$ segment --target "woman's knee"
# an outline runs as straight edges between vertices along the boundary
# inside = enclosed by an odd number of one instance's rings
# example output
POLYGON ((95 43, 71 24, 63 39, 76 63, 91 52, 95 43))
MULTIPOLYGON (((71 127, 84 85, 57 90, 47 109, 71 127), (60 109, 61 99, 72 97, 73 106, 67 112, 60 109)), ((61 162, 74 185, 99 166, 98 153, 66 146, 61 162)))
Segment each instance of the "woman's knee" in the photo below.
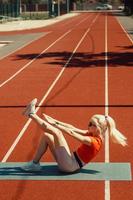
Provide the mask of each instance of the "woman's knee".
POLYGON ((69 152, 69 149, 66 141, 64 137, 62 132, 59 130, 58 130, 53 133, 55 134, 46 133, 48 132, 44 133, 45 141, 46 139, 47 143, 51 142, 54 143, 55 148, 61 146, 65 146, 68 150, 69 152))
POLYGON ((53 142, 54 141, 54 137, 50 134, 46 132, 45 132, 42 137, 44 137, 42 138, 46 141, 52 141, 53 142))

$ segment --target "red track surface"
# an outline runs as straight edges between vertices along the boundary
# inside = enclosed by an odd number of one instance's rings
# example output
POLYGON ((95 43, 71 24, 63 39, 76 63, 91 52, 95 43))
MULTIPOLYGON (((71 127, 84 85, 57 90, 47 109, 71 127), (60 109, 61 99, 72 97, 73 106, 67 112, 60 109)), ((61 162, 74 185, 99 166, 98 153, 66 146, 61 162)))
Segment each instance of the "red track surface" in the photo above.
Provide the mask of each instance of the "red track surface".
MULTIPOLYGON (((21 114, 23 108, 32 98, 37 97, 39 102, 44 96, 50 86, 64 67, 70 57, 72 58, 67 65, 61 77, 45 100, 38 113, 45 112, 58 119, 72 123, 78 127, 85 128, 89 118, 96 113, 105 113, 105 36, 105 14, 99 13, 84 13, 78 16, 48 27, 34 30, 34 32, 50 32, 47 35, 0 61, 1 70, 0 71, 0 78, 1 84, 28 63, 27 67, 20 73, 11 80, 3 85, 0 89, 1 100, 0 105, 0 132, 1 136, 0 145, 0 157, 1 162, 27 121, 21 114), (39 57, 36 57, 54 42, 63 35, 65 35, 39 57), (88 29, 87 35, 77 49, 75 49, 81 39, 88 29), (34 59, 32 63, 29 62, 34 59)), ((132 163, 132 149, 131 145, 133 141, 131 134, 132 132, 132 107, 133 97, 131 92, 133 88, 133 80, 131 55, 133 51, 131 47, 131 42, 122 29, 116 19, 111 15, 107 15, 108 29, 108 54, 109 80, 109 104, 115 107, 109 107, 109 114, 116 119, 119 128, 128 138, 130 146, 124 149, 118 145, 110 143, 110 162, 128 162, 132 163), (131 105, 131 107, 126 106, 131 105)), ((27 181, 21 180, 19 181, 0 181, 0 186, 1 190, 0 195, 0 200, 18 200, 41 199, 50 200, 48 199, 63 200, 69 199, 76 200, 86 199, 93 200, 97 199, 100 200, 105 199, 105 185, 104 181, 27 181)), ((36 148, 41 132, 35 124, 31 123, 15 148, 6 161, 19 162, 25 162, 31 160, 36 148)), ((128 200, 133 199, 133 193, 132 195, 133 186, 132 182, 122 182, 119 181, 110 183, 110 190, 111 200, 128 200)), ((104 162, 104 147, 94 161, 104 162)), ((78 143, 68 137, 71 148, 75 149, 78 143)), ((54 161, 49 153, 41 161, 54 161)), ((25 34, 29 31, 22 31, 25 34)), ((7 34, 17 34, 14 32, 7 34)))

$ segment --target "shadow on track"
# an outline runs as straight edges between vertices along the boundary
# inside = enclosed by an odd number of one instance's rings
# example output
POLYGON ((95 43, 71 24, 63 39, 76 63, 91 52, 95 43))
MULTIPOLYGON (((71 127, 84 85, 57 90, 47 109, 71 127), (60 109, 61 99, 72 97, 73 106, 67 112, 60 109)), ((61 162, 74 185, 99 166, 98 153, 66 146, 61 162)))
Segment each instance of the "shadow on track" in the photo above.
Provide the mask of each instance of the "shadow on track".
MULTIPOLYGON (((67 68, 74 67, 86 68, 97 67, 105 67, 105 52, 95 53, 89 53, 77 52, 79 53, 75 53, 72 58, 68 64, 67 68)), ((53 66, 57 65, 60 67, 64 67, 64 66, 72 55, 72 52, 69 52, 65 51, 63 52, 53 52, 41 54, 42 55, 38 56, 39 54, 38 53, 34 54, 19 54, 16 56, 14 58, 15 62, 17 60, 31 60, 35 58, 38 59, 42 59, 43 63, 43 64, 53 66), (48 61, 44 59, 49 58, 49 61, 48 61)), ((122 44, 119 48, 117 45, 118 51, 116 52, 108 52, 108 66, 111 67, 121 67, 119 66, 126 67, 132 67, 133 65, 133 52, 130 51, 133 48, 133 46, 122 46, 122 44), (126 49, 129 50, 129 51, 123 52, 121 52, 122 49, 126 49)))
POLYGON ((14 162, 14 167, 0 167, 0 177, 7 177, 7 180, 11 176, 15 177, 16 176, 20 177, 20 181, 21 179, 21 177, 28 176, 26 177, 31 176, 35 176, 33 177, 40 176, 65 176, 75 174, 81 173, 86 174, 97 174, 101 172, 99 171, 90 169, 86 169, 82 168, 82 169, 73 173, 67 173, 59 171, 58 166, 56 165, 52 165, 52 164, 48 166, 46 165, 47 166, 42 166, 42 167, 41 171, 37 172, 31 172, 33 171, 27 172, 23 171, 20 167, 16 167, 14 162))

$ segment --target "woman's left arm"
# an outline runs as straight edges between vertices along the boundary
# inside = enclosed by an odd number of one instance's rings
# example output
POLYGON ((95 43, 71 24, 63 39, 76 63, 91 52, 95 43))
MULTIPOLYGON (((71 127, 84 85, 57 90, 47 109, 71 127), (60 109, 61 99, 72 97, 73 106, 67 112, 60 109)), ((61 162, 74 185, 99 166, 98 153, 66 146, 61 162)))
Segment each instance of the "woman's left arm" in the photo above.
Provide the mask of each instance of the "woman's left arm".
POLYGON ((88 136, 86 136, 82 134, 80 134, 75 131, 71 129, 69 129, 59 124, 57 124, 57 127, 62 130, 66 132, 66 133, 79 141, 84 144, 91 145, 91 141, 92 142, 90 137, 88 136))

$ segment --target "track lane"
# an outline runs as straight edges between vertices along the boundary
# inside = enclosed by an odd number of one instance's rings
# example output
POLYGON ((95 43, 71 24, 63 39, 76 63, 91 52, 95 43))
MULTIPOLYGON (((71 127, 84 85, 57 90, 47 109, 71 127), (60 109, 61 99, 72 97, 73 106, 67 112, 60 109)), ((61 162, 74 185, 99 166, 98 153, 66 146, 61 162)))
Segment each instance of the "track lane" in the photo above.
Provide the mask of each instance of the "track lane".
MULTIPOLYGON (((80 70, 83 71, 79 73, 80 67, 69 67, 65 70, 65 74, 61 80, 60 84, 64 85, 67 81, 68 76, 70 76, 70 79, 73 79, 67 88, 67 93, 66 91, 63 95, 64 89, 61 96, 55 96, 59 98, 54 98, 55 106, 62 102, 62 95, 66 96, 63 103, 73 103, 77 102, 81 107, 74 108, 70 107, 54 108, 52 106, 50 100, 48 105, 52 107, 42 108, 40 112, 44 111, 53 115, 57 114, 56 117, 63 119, 67 121, 68 119, 76 125, 80 124, 79 123, 79 119, 81 119, 81 126, 85 126, 88 120, 89 116, 97 112, 102 113, 104 112, 104 108, 100 108, 82 107, 83 102, 88 105, 95 104, 99 103, 104 104, 104 88, 104 66, 101 67, 99 62, 95 62, 96 56, 95 56, 89 64, 91 67, 86 66, 84 70, 80 70), (71 93, 72 87, 77 87, 80 94, 81 93, 82 100, 83 101, 79 100, 79 96, 72 97, 71 93), (83 86, 87 97, 91 89, 92 93, 95 92, 94 99, 93 96, 84 99, 83 90, 83 86), (85 84, 79 84, 83 78, 86 79, 85 84), (70 98, 69 102, 66 101, 66 98, 70 98), (75 111, 79 118, 75 117, 75 111), (99 91, 102 94, 99 98, 99 91), (93 74, 94 78, 91 78, 93 74)), ((53 193, 50 192, 54 190, 55 198, 59 200, 64 199, 70 198, 70 197, 74 200, 80 199, 84 199, 88 198, 88 192, 89 194, 89 199, 92 200, 99 198, 100 199, 104 199, 104 182, 91 181, 88 187, 88 182, 80 181, 81 182, 70 181, 69 183, 61 181, 62 182, 52 181, 38 182, 38 185, 36 187, 36 182, 32 181, 14 181, 11 186, 9 182, 6 182, 5 185, 9 190, 15 185, 14 189, 12 193, 12 197, 16 198, 21 197, 25 199, 28 199, 33 190, 33 188, 37 188, 34 194, 38 196, 42 200, 45 195, 45 199, 49 199, 53 197, 53 193), (80 191, 80 196, 77 192, 76 191, 80 191), (80 190, 82 187, 82 192, 80 190)), ((36 126, 32 124, 29 128, 11 156, 8 160, 19 161, 19 160, 23 161, 31 159, 34 151, 37 144, 37 132, 39 135, 39 130, 36 126)), ((97 54, 104 49, 104 43, 101 42, 101 45, 95 43, 95 52, 97 56, 97 54), (99 45, 102 47, 101 51, 99 45)), ((80 52, 84 52, 86 54, 87 49, 85 49, 85 44, 81 45, 78 51, 78 59, 81 57, 80 52)), ((96 159, 96 161, 100 160, 104 160, 104 149, 101 154, 96 159)), ((75 148, 76 143, 73 143, 70 138, 68 138, 72 147, 75 148)), ((99 22, 97 27, 104 23, 103 21, 104 17, 99 20, 99 22)), ((69 65, 75 65, 74 57, 69 65)), ((59 86, 58 84, 55 89, 58 93, 59 86)), ((52 159, 47 154, 47 161, 52 159)), ((92 50, 89 46, 89 51, 92 55, 92 50)), ((95 29, 91 34, 95 35, 95 29)), ((86 58, 81 64, 85 63, 86 58)), ((49 97, 55 94, 51 93, 49 97)), ((35 199, 35 196, 32 196, 32 199, 35 199)), ((29 98, 25 97, 24 101, 29 98)), ((34 95, 32 91, 32 96, 34 95)), ((8 198, 8 195, 5 196, 8 198)), ((104 30, 102 30, 104 34, 104 30)), ((66 42, 68 43, 68 39, 66 42)), ((18 81, 16 78, 16 82, 18 81)))
MULTIPOLYGON (((88 19, 91 21, 91 20, 94 16, 93 15, 89 15, 79 21, 72 26, 73 25, 64 28, 66 29, 62 31, 62 27, 61 29, 56 29, 59 31, 54 30, 54 35, 53 32, 50 30, 45 32, 50 34, 47 35, 47 34, 43 37, 27 46, 25 48, 21 49, 13 54, 10 55, 0 61, 1 67, 1 74, 0 72, 1 80, 0 78, 1 82, 0 87, 2 87, 7 79, 8 79, 13 76, 14 76, 14 73, 18 73, 19 70, 21 73, 21 69, 24 68, 24 69, 30 66, 32 63, 49 49, 53 46, 64 37, 71 33, 71 30, 75 29, 76 26, 80 23, 80 24, 84 22, 88 19), (5 70, 5 66, 7 66, 6 68, 6 72, 5 70), (32 48, 32 52, 31 54, 31 50, 32 48), (29 60, 31 61, 28 61, 29 60)), ((89 24, 89 21, 88 22, 89 24)))
MULTIPOLYGON (((92 52, 87 54, 87 52, 89 52, 89 48, 85 48, 84 43, 85 45, 88 41, 89 37, 85 37, 83 45, 81 44, 77 51, 74 55, 71 61, 68 65, 69 66, 65 69, 65 73, 63 75, 56 84, 53 91, 50 94, 44 104, 44 108, 42 106, 42 112, 45 107, 52 107, 64 109, 65 107, 70 109, 74 108, 75 109, 86 108, 90 109, 93 105, 96 106, 104 105, 104 74, 104 68, 100 68, 101 67, 97 65, 98 66, 94 67, 93 59, 95 60, 95 58, 93 58, 91 62, 92 62, 92 67, 90 63, 84 67, 77 66, 75 65, 75 61, 79 58, 84 57, 85 53, 87 56, 84 61, 83 59, 79 65, 84 66, 85 62, 89 55, 90 54, 92 54, 92 52), (98 98, 100 92, 102 98, 98 98), (84 80, 84 82, 79 82, 79 80, 84 80), (96 67, 99 67, 99 68, 100 69, 96 69, 96 67), (82 52, 82 55, 79 53, 82 52), (101 85, 98 83, 101 82, 101 85), (59 103, 54 103, 57 102, 59 103)), ((99 45, 100 44, 94 43, 95 47, 96 47, 95 52, 97 55, 97 50, 96 50, 99 45)), ((104 42, 104 37, 102 42, 101 40, 101 44, 105 43, 104 42)), ((95 30, 95 28, 92 33, 90 32, 91 35, 95 30)))
MULTIPOLYGON (((94 105, 104 104, 104 92, 103 94, 104 86, 104 49, 103 42, 99 43, 99 33, 102 39, 103 34, 101 28, 99 19, 97 24, 99 24, 91 29, 93 29, 92 34, 94 38, 95 47, 95 57, 89 57, 89 66, 85 62, 87 57, 79 64, 84 65, 83 69, 76 65, 79 62, 82 51, 86 56, 87 52, 92 53, 92 49, 88 47, 86 43, 82 44, 78 52, 77 57, 72 59, 69 67, 65 71, 64 75, 53 91, 44 103, 47 107, 42 107, 39 112, 45 112, 62 120, 71 122, 79 127, 79 118, 81 128, 85 126, 89 115, 96 113, 104 113, 104 108, 101 107, 97 108, 90 107, 94 102, 94 105), (97 28, 98 35, 94 35, 97 28), (85 83, 79 81, 84 78, 85 83), (78 87, 78 94, 76 91, 76 87, 78 87), (94 100, 91 95, 94 94, 94 100), (98 58, 98 62, 94 60, 98 58), (75 102, 77 103, 73 108, 75 102), (85 92, 85 96, 82 94, 85 92), (75 96, 75 99, 72 97, 75 96), (85 86, 89 86, 89 88, 85 86)), ((11 182, 5 181, 7 182, 0 182, 0 186, 3 190, 1 195, 3 199, 16 198, 29 199, 29 196, 34 193, 32 199, 39 197, 40 200, 45 198, 49 199, 53 198, 53 190, 56 199, 60 200, 70 198, 74 200, 81 199, 87 199, 89 194, 89 200, 100 199, 104 199, 104 183, 92 181, 88 183, 83 181, 78 182, 72 181, 68 182, 60 181, 62 182, 52 181, 38 182, 38 186, 36 181, 15 181, 11 182), (4 188, 8 189, 9 193, 4 194, 4 188), (76 193, 82 188, 80 195, 76 193)), ((108 29, 109 37, 109 69, 109 103, 113 105, 117 102, 122 105, 126 102, 132 104, 132 97, 130 94, 129 87, 131 90, 132 81, 131 68, 130 66, 131 62, 130 57, 126 57, 128 61, 128 67, 123 66, 124 59, 120 61, 116 59, 118 55, 115 51, 119 51, 121 55, 124 55, 125 49, 130 46, 126 38, 119 28, 115 19, 109 16, 109 31, 108 29), (112 29, 117 32, 117 37, 114 36, 112 29), (126 90, 127 96, 123 94, 123 88, 126 90), (125 42, 119 44, 119 39, 125 42), (126 48, 123 48, 123 44, 125 44, 126 48), (114 54, 115 59, 111 59, 114 54), (121 85, 123 86, 121 90, 121 85)), ((26 132, 24 136, 9 159, 9 161, 23 161, 32 159, 32 156, 37 144, 38 138, 39 138, 37 134, 41 134, 38 128, 32 124, 26 132)), ((132 108, 127 108, 126 106, 121 108, 109 108, 109 113, 116 119, 119 129, 128 135, 129 141, 133 142, 131 134, 132 130, 131 124, 132 120, 132 108), (128 121, 124 122, 126 118, 128 121)), ((132 182, 118 182, 111 182, 111 199, 118 200, 124 197, 124 199, 132 199, 132 182), (118 192, 116 194, 116 188, 118 192)), ((110 157, 112 162, 124 162, 132 161, 131 148, 124 149, 119 146, 110 143, 111 151, 110 157)), ((13 114, 9 114, 13 110, 9 108, 6 114, 8 121, 11 121, 14 116, 19 128, 19 123, 23 123, 23 118, 22 116, 18 118, 18 112, 21 112, 22 108, 16 109, 13 114)), ((104 150, 95 160, 96 161, 104 160, 104 150)), ((49 152, 43 160, 52 161, 49 152)), ((69 137, 68 139, 73 149, 77 143, 73 143, 69 137)), ((5 146, 8 145, 8 139, 5 143, 3 139, 5 146)), ((130 49, 129 54, 131 55, 133 49, 130 49)), ((1 122, 1 126, 5 128, 1 122)), ((29 99, 29 96, 25 98, 29 99)), ((17 83, 17 79, 15 83, 17 83)))
MULTIPOLYGON (((109 107, 110 113, 116 120, 118 129, 127 136, 128 140, 129 146, 124 148, 118 145, 110 143, 110 162, 131 162, 131 168, 133 164, 132 157, 132 145, 133 141, 132 134, 132 121, 133 119, 132 114, 133 108, 132 110, 133 95, 132 97, 133 77, 132 71, 133 61, 133 48, 131 48, 133 43, 129 39, 118 22, 115 17, 109 16, 108 21, 109 25, 108 26, 108 30, 109 54, 108 52, 109 58, 109 99, 110 105, 115 106, 110 108, 109 107)), ((115 182, 111 182, 111 199, 114 200, 127 199, 131 200, 133 197, 132 191, 133 187, 132 181, 126 181, 128 182, 120 181, 115 182)))
MULTIPOLYGON (((32 64, 32 68, 29 68, 14 80, 13 79, 12 84, 10 84, 2 88, 1 89, 1 96, 3 96, 3 98, 1 102, 1 107, 5 108, 9 106, 10 110, 14 108, 14 104, 15 105, 17 110, 17 105, 19 111, 19 106, 24 106, 29 100, 36 96, 39 98, 41 98, 40 94, 44 94, 44 91, 48 91, 47 90, 49 86, 55 78, 60 71, 62 67, 62 63, 56 63, 56 65, 55 66, 51 68, 51 64, 52 63, 48 64, 46 59, 46 66, 44 67, 43 63, 43 59, 39 59, 34 63, 32 64), (24 98, 24 100, 21 105, 20 104, 18 100, 18 99, 22 99, 22 95, 24 98), (33 91, 31 92, 29 94, 29 91, 33 91), (9 91, 11 92, 9 94, 8 90, 9 91), (6 96, 4 95, 6 92, 6 96), (33 72, 34 69, 34 74, 33 72), (45 80, 45 85, 44 83, 45 80)), ((68 42, 67 38, 66 41, 60 41, 60 43, 55 45, 50 51, 52 52, 52 57, 49 61, 55 60, 54 61, 55 63, 56 59, 58 59, 57 51, 59 55, 60 55, 59 52, 63 53, 62 52, 62 47, 67 52, 72 52, 74 48, 78 41, 81 36, 77 34, 71 42, 71 47, 70 45, 66 45, 65 49, 64 47, 64 43, 62 42, 68 42), (53 52, 55 52, 56 57, 54 57, 53 52)), ((79 34, 83 35, 85 29, 81 29, 83 30, 80 30, 79 34)), ((8 126, 6 132, 7 133, 9 132, 10 126, 8 126)), ((3 108, 3 112, 1 112, 1 116, 3 116, 5 112, 3 108)), ((15 125, 11 124, 12 127, 14 127, 14 133, 16 132, 15 129, 15 125)), ((4 121, 3 123, 4 117, 1 123, 5 124, 8 122, 4 121)), ((2 151, 4 151, 3 147, 1 146, 1 154, 2 156, 2 151)), ((8 134, 6 137, 8 142, 11 138, 9 139, 8 134)), ((73 30, 73 34, 75 35, 75 30, 73 30)), ((12 116, 12 113, 7 114, 12 116)), ((13 123, 15 124, 16 119, 13 123)), ((48 58, 49 60, 49 54, 48 56, 47 60, 48 58)), ((71 36, 68 36, 71 38, 72 34, 71 36)), ((62 60, 62 56, 61 54, 61 58, 62 60)), ((50 54, 50 53, 51 52, 47 53, 50 54)), ((71 54, 67 55, 70 56, 70 55, 71 54)), ((68 56, 67 59, 69 58, 68 56)), ((59 57, 60 60, 60 56, 59 57)))

